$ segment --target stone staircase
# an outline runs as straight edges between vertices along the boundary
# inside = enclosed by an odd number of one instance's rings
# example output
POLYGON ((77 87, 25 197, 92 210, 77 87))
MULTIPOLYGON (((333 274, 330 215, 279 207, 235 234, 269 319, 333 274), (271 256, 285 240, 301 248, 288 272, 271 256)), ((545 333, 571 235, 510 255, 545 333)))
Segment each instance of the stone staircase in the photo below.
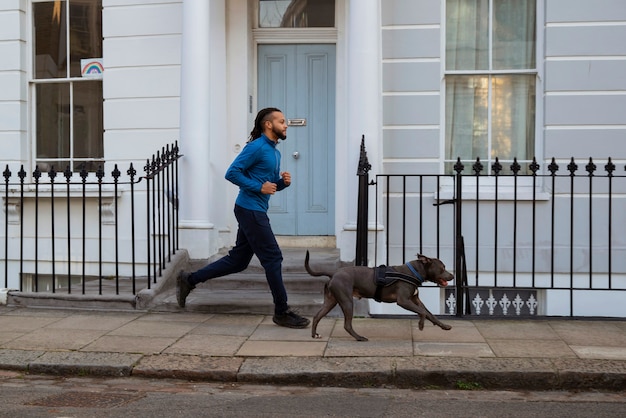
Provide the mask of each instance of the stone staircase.
MULTIPOLYGON (((244 272, 210 280, 197 286, 187 298, 185 310, 189 312, 232 314, 260 314, 269 315, 273 314, 274 307, 263 269, 257 258, 253 257, 251 264, 244 272)), ((312 277, 304 270, 304 260, 307 249, 299 247, 282 247, 283 257, 283 278, 291 307, 299 311, 302 315, 311 317, 319 310, 323 302, 323 289, 328 277, 312 277)), ((310 248, 310 264, 313 269, 332 271, 350 263, 341 263, 339 256, 339 250, 334 248, 310 248)), ((151 310, 179 311, 174 292, 168 292, 151 310)), ((359 301, 355 305, 355 316, 367 316, 367 301, 359 301)), ((184 270, 194 271, 204 266, 207 261, 191 260, 184 270)), ((328 316, 342 316, 339 307, 335 307, 328 316)), ((226 250, 208 260, 213 261, 225 255, 226 250)))

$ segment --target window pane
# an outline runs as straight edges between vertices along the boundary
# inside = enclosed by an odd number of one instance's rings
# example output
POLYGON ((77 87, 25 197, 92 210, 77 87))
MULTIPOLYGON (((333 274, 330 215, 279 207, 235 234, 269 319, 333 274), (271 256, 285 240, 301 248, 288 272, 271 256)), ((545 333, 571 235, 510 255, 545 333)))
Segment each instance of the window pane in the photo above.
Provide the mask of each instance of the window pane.
POLYGON ((494 0, 493 37, 493 69, 535 69, 536 6, 536 0, 494 0))
POLYGON ((446 70, 489 70, 489 0, 447 0, 446 5, 446 70))
POLYGON ((493 158, 498 157, 502 160, 510 160, 515 157, 519 160, 526 160, 534 158, 535 118, 535 75, 510 75, 508 76, 494 76, 492 80, 492 149, 491 154, 493 158))
POLYGON ((70 0, 70 75, 73 77, 81 77, 81 59, 90 58, 102 58, 102 0, 70 0))
POLYGON ((259 27, 263 28, 278 27, 335 27, 335 0, 259 0, 259 27))
POLYGON ((465 160, 475 160, 477 156, 484 160, 488 157, 488 76, 447 76, 446 81, 446 128, 446 141, 445 145, 446 151, 445 159, 455 160, 459 157, 465 160))
POLYGON ((66 41, 66 2, 51 2, 33 3, 35 34, 35 79, 47 78, 66 77, 67 54, 66 41))
POLYGON ((103 114, 102 91, 102 83, 99 81, 90 81, 88 82, 79 82, 73 83, 74 89, 74 109, 73 114, 74 118, 73 122, 74 128, 74 158, 103 158, 103 114))
POLYGON ((37 149, 36 147, 37 158, 66 158, 70 156, 69 150, 70 138, 70 86, 67 84, 38 84, 36 87, 37 103, 36 108, 36 135, 37 149))

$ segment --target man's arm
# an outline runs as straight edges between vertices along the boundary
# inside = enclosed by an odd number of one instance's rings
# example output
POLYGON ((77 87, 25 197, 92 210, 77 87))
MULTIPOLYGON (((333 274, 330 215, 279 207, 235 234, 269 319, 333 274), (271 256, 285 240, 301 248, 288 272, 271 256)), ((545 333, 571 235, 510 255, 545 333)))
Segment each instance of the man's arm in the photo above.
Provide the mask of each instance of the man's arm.
POLYGON ((256 156, 256 148, 249 145, 245 146, 226 171, 225 178, 232 183, 247 191, 258 192, 262 192, 263 184, 260 182, 245 175, 246 171, 254 164, 256 156))
POLYGON ((281 178, 278 180, 277 185, 277 190, 279 191, 284 189, 289 186, 290 186, 291 182, 291 175, 290 173, 285 171, 280 173, 281 178))

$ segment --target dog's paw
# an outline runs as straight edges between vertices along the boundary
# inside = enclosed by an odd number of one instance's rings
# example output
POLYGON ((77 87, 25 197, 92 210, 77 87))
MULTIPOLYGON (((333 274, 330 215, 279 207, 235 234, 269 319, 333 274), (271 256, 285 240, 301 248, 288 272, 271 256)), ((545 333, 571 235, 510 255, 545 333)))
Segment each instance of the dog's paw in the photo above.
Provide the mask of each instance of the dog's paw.
POLYGON ((451 326, 446 324, 442 324, 441 327, 444 330, 450 330, 452 327, 451 326))
POLYGON ((323 337, 320 334, 316 333, 312 336, 315 339, 320 339, 323 337))

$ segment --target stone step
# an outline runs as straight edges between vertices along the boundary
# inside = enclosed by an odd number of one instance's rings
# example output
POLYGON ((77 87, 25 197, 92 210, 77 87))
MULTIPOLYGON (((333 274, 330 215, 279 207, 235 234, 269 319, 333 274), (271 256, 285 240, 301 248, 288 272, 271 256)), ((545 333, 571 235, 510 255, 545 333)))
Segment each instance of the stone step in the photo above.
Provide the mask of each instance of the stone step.
MULTIPOLYGON (((206 289, 214 291, 219 290, 233 290, 250 291, 254 290, 267 291, 268 287, 267 281, 264 273, 258 272, 251 272, 249 273, 240 273, 218 278, 212 279, 198 285, 198 289, 206 289)), ((283 274, 283 281, 288 292, 295 293, 317 293, 321 295, 328 278, 324 277, 314 277, 304 273, 299 273, 289 272, 283 274)))
MULTIPOLYGON (((313 248, 287 247, 281 249, 283 256, 282 270, 284 275, 291 272, 298 273, 306 273, 304 266, 305 257, 307 250, 310 252, 310 265, 315 270, 327 270, 334 271, 341 267, 353 264, 340 261, 340 256, 339 249, 333 248, 313 248)), ((207 260, 189 260, 188 269, 194 271, 200 269, 208 263, 215 261, 227 254, 229 250, 223 249, 218 253, 207 260)), ((264 271, 258 259, 254 256, 244 273, 258 273, 264 271)))

